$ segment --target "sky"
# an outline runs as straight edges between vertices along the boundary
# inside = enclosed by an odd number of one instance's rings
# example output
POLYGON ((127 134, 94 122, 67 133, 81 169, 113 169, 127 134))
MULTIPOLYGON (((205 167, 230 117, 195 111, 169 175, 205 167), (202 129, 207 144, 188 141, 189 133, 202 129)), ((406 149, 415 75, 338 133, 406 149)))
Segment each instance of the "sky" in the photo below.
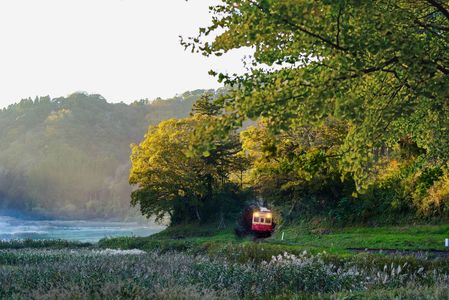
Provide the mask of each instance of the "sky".
POLYGON ((143 0, 0 0, 0 108, 24 98, 49 95, 53 98, 81 91, 104 96, 110 102, 129 102, 146 98, 153 99, 158 97, 167 98, 186 91, 202 88, 216 88, 221 85, 207 73, 211 69, 230 72, 243 72, 241 60, 245 50, 238 50, 219 58, 208 58, 184 50, 179 41, 179 35, 187 37, 195 35, 198 28, 210 23, 209 6, 217 0, 167 0, 163 1, 143 0))

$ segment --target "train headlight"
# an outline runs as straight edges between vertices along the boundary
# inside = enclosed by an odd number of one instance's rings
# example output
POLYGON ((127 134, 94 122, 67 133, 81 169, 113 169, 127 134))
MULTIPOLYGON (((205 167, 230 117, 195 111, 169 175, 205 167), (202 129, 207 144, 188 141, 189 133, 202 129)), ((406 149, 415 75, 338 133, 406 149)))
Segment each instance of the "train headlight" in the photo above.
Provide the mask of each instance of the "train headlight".
POLYGON ((272 218, 272 214, 270 213, 268 213, 267 216, 267 218, 272 218))
POLYGON ((259 213, 257 212, 255 212, 254 215, 254 217, 259 217, 259 213))

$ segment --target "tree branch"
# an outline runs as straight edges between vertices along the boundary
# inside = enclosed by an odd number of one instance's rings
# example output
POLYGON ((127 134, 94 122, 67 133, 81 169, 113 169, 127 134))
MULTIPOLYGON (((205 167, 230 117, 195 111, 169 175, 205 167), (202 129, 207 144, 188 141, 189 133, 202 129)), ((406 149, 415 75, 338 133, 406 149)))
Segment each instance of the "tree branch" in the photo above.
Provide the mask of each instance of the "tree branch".
POLYGON ((449 11, 445 8, 443 4, 436 0, 427 0, 428 3, 434 7, 440 12, 449 20, 449 11))
POLYGON ((398 58, 396 57, 394 57, 390 59, 377 66, 371 67, 364 69, 360 70, 360 72, 355 74, 343 76, 335 78, 335 80, 343 80, 360 77, 360 75, 368 74, 373 72, 380 71, 381 71, 386 67, 394 63, 398 62, 398 58))
POLYGON ((449 69, 445 68, 446 67, 439 65, 437 62, 436 64, 436 68, 441 72, 446 75, 449 75, 449 69))
POLYGON ((444 26, 430 23, 426 23, 419 21, 421 20, 417 20, 419 19, 415 20, 415 24, 416 24, 422 27, 432 31, 434 33, 438 33, 434 31, 433 30, 433 29, 443 31, 449 31, 449 26, 444 26))
POLYGON ((278 20, 297 30, 313 37, 327 44, 333 48, 342 51, 347 52, 350 50, 339 45, 326 38, 319 35, 319 34, 315 33, 300 25, 293 22, 289 19, 282 16, 276 15, 271 14, 269 11, 258 4, 254 5, 265 14, 270 17, 278 20))

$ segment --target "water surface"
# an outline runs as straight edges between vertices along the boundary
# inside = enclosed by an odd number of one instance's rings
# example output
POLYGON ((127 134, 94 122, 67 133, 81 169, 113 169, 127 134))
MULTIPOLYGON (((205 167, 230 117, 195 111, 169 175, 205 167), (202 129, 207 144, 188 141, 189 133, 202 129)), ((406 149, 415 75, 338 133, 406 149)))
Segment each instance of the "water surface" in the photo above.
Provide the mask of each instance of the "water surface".
POLYGON ((56 239, 60 239, 87 242, 96 242, 102 238, 107 237, 134 236, 147 236, 161 231, 164 227, 152 224, 141 224, 133 222, 119 222, 74 220, 70 221, 64 220, 32 220, 9 216, 4 216, 0 215, 0 240, 31 239, 39 240, 56 239))

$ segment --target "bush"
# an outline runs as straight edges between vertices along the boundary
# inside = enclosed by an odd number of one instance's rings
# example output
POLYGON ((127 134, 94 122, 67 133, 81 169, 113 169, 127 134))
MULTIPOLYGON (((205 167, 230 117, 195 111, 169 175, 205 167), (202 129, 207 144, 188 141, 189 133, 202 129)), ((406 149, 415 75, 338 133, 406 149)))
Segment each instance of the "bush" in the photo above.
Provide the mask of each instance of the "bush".
POLYGON ((437 181, 431 186, 426 195, 421 202, 419 208, 419 212, 426 216, 438 216, 449 217, 449 175, 445 174, 441 179, 437 181))

